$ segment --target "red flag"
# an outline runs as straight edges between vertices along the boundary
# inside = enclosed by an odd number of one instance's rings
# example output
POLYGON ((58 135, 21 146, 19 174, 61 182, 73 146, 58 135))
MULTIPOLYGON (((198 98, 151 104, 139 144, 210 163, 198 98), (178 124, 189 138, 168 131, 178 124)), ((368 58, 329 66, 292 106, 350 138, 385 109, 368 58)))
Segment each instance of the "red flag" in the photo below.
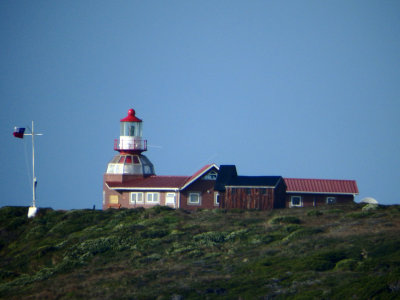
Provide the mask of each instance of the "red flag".
POLYGON ((23 138, 24 136, 25 128, 23 128, 15 127, 14 130, 13 134, 15 138, 16 137, 19 138, 23 138))

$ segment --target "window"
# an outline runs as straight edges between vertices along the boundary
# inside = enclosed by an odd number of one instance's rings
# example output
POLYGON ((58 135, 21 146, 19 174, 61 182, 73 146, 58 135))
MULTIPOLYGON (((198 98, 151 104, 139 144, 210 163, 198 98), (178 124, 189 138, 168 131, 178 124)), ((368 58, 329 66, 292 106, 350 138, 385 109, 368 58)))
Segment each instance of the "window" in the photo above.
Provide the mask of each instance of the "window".
POLYGON ((118 195, 110 195, 109 198, 109 203, 112 204, 118 204, 118 195))
POLYGON ((217 176, 217 172, 213 171, 210 172, 202 178, 205 180, 216 180, 217 176))
POLYGON ((247 195, 251 195, 251 188, 246 188, 246 193, 247 195))
POLYGON ((121 156, 118 162, 119 163, 124 163, 125 157, 126 156, 121 156))
POLYGON ((329 204, 335 204, 336 202, 336 197, 327 197, 326 199, 326 203, 329 204))
POLYGON ((200 193, 189 193, 188 204, 200 205, 200 193))
POLYGON ((129 136, 135 136, 135 126, 133 125, 132 124, 129 128, 129 136))
POLYGON ((302 207, 303 205, 301 196, 292 196, 291 199, 290 207, 302 207))
POLYGON ((143 193, 141 192, 134 192, 130 193, 130 203, 133 204, 139 204, 143 203, 143 193))
POLYGON ((220 205, 219 196, 220 196, 218 192, 214 192, 214 204, 215 206, 219 206, 220 205))
POLYGON ((151 174, 152 173, 151 170, 150 166, 146 165, 144 165, 143 170, 144 174, 151 174))
POLYGON ((260 191, 261 196, 262 195, 266 195, 267 193, 267 189, 265 188, 261 188, 260 191))
POLYGON ((137 156, 133 156, 133 163, 136 164, 140 164, 139 159, 137 156))
POLYGON ((125 163, 127 164, 131 164, 132 162, 132 156, 126 156, 126 160, 125 163))
POLYGON ((146 203, 151 203, 151 204, 155 203, 159 203, 159 198, 160 200, 159 193, 146 193, 146 203))

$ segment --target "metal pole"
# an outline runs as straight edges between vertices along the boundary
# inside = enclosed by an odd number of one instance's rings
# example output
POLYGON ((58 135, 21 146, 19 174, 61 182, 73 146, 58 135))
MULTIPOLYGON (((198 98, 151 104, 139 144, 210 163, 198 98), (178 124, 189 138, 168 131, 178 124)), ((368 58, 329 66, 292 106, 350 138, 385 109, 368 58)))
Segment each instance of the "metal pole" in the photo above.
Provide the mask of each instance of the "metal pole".
POLYGON ((33 176, 33 202, 32 206, 35 207, 37 206, 35 204, 36 200, 36 181, 35 172, 35 168, 34 143, 34 123, 32 120, 32 158, 33 176))

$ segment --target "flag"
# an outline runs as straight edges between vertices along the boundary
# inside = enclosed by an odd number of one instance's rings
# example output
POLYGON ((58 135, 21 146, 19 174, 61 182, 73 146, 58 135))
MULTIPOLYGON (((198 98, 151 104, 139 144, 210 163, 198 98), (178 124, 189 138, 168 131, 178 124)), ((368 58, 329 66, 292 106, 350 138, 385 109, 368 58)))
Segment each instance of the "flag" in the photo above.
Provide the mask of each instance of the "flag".
POLYGON ((25 130, 25 128, 16 127, 15 126, 14 131, 13 133, 14 137, 20 138, 23 138, 25 130))

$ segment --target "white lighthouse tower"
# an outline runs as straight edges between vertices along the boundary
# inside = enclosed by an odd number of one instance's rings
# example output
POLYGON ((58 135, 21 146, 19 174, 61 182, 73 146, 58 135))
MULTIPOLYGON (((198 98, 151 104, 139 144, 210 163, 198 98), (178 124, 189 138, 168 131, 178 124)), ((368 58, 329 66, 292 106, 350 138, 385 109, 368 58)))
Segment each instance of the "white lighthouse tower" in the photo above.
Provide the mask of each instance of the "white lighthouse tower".
POLYGON ((142 138, 142 127, 143 123, 142 120, 136 117, 134 109, 129 109, 126 117, 120 120, 120 137, 114 141, 114 150, 120 152, 109 162, 105 176, 105 181, 122 182, 133 178, 150 176, 155 174, 154 167, 148 158, 141 153, 147 150, 147 140, 142 138))

